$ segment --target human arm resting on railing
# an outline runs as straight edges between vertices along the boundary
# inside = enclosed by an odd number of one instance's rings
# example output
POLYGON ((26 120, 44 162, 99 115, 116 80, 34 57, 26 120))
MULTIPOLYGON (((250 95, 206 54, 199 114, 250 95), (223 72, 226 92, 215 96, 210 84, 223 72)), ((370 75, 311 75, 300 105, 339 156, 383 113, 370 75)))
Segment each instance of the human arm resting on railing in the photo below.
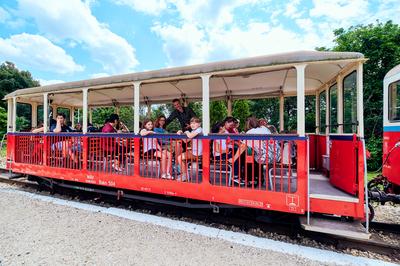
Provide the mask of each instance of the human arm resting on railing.
POLYGON ((146 136, 152 134, 154 134, 154 131, 150 131, 145 129, 143 129, 140 131, 140 135, 142 136, 146 136))

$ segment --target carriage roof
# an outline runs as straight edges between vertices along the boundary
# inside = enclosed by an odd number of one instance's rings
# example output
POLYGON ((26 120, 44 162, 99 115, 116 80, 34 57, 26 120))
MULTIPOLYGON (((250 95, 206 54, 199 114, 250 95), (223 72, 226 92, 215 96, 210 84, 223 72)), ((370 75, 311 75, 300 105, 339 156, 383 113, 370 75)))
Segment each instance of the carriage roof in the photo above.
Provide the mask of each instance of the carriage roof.
POLYGON ((285 95, 296 95, 296 65, 306 63, 305 89, 306 94, 313 94, 325 84, 331 80, 344 69, 354 65, 354 62, 365 61, 364 54, 353 52, 296 51, 292 52, 225 61, 181 67, 167 68, 159 70, 133 73, 43 86, 18 90, 6 95, 5 99, 20 97, 35 102, 43 102, 42 93, 55 93, 52 97, 54 103, 59 105, 82 106, 82 99, 79 95, 82 88, 92 89, 88 99, 91 106, 123 105, 133 104, 132 82, 141 81, 141 102, 161 103, 169 101, 175 98, 184 97, 196 100, 202 98, 201 82, 200 75, 205 74, 212 75, 210 82, 210 99, 224 99, 228 94, 233 98, 255 98, 285 95))

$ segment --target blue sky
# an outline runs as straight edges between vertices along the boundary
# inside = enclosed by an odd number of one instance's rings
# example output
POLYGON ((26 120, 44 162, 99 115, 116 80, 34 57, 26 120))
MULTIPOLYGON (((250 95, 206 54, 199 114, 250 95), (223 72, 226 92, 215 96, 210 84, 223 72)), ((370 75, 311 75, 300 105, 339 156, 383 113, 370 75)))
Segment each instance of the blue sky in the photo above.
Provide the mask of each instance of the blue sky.
POLYGON ((0 62, 13 61, 20 69, 29 70, 42 84, 46 84, 170 67, 297 50, 312 49, 318 46, 332 46, 333 30, 342 27, 347 28, 353 25, 373 23, 378 19, 383 22, 390 20, 400 24, 400 6, 397 0, 354 0, 350 1, 338 0, 301 0, 285 1, 253 0, 216 0, 212 1, 194 0, 2 0, 0 4, 0 62))

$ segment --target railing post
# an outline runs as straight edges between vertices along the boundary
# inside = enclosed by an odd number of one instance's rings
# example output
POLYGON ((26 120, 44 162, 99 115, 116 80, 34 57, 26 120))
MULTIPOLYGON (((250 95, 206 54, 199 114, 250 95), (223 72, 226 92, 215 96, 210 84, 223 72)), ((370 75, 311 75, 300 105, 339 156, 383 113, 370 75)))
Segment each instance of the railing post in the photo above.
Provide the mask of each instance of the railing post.
POLYGON ((83 136, 82 139, 83 148, 82 151, 83 151, 82 158, 83 162, 82 163, 82 170, 88 170, 88 153, 89 141, 88 136, 83 136))
POLYGON ((47 166, 48 162, 47 163, 48 153, 49 148, 48 150, 49 141, 48 140, 49 136, 45 135, 43 135, 43 166, 47 166))
POLYGON ((134 87, 134 132, 135 134, 139 134, 140 129, 139 125, 140 115, 140 82, 135 82, 133 83, 134 87))
POLYGON ((134 175, 136 176, 140 176, 140 137, 134 137, 134 175))
POLYGON ((209 184, 210 176, 210 140, 208 139, 202 139, 203 153, 203 160, 202 164, 203 170, 203 180, 202 182, 206 184, 209 184))

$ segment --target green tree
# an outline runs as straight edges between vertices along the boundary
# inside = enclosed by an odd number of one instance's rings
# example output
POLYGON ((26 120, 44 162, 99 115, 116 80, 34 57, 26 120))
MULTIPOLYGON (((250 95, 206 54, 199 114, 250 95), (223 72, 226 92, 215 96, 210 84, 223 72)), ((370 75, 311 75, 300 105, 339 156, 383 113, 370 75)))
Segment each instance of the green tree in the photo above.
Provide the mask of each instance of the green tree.
POLYGON ((211 128, 215 123, 220 122, 227 116, 227 108, 224 101, 211 101, 210 104, 210 122, 211 128))
MULTIPOLYGON (((12 63, 7 61, 0 65, 0 98, 3 99, 5 95, 19 89, 34 87, 40 86, 40 83, 36 80, 33 79, 31 73, 28 71, 21 71, 12 63)), ((6 108, 6 102, 0 100, 0 106, 6 108)))
MULTIPOLYGON (((100 107, 98 108, 94 108, 92 111, 92 121, 95 126, 99 127, 103 126, 104 123, 110 116, 112 114, 115 112, 115 108, 113 107, 100 107)), ((82 123, 82 115, 79 122, 82 123)))
POLYGON ((252 100, 251 108, 251 113, 257 117, 258 118, 265 118, 268 122, 269 124, 273 125, 277 128, 279 128, 279 98, 269 98, 265 99, 260 99, 252 100))
MULTIPOLYGON (((375 152, 371 156, 381 162, 381 150, 382 152, 381 141, 383 128, 382 127, 383 95, 382 91, 383 85, 383 79, 386 73, 397 64, 400 64, 400 26, 391 22, 393 21, 389 21, 385 23, 378 22, 374 24, 353 26, 346 30, 341 28, 334 31, 335 37, 333 51, 346 51, 359 52, 363 53, 368 60, 364 65, 364 107, 364 115, 365 135, 367 139, 367 146, 375 152)), ((379 163, 374 161, 370 163, 370 168, 374 170, 379 163)), ((320 50, 325 48, 316 48, 320 50)))
POLYGON ((7 122, 7 114, 6 109, 0 106, 0 135, 4 134, 6 132, 7 122))
POLYGON ((234 117, 240 120, 239 131, 243 131, 246 119, 251 115, 250 109, 251 103, 251 101, 247 100, 235 100, 233 103, 233 109, 232 113, 233 117, 234 117))
MULTIPOLYGON (((41 86, 39 82, 33 79, 31 73, 28 71, 21 71, 12 63, 7 61, 0 65, 0 99, 3 99, 5 95, 19 89, 41 86)), ((31 111, 30 106, 22 104, 17 104, 17 130, 26 130, 30 129, 31 111)), ((5 116, 6 120, 7 112, 7 102, 0 100, 0 120, 5 116)), ((6 123, 3 123, 0 121, 0 132, 6 132, 6 123)))

